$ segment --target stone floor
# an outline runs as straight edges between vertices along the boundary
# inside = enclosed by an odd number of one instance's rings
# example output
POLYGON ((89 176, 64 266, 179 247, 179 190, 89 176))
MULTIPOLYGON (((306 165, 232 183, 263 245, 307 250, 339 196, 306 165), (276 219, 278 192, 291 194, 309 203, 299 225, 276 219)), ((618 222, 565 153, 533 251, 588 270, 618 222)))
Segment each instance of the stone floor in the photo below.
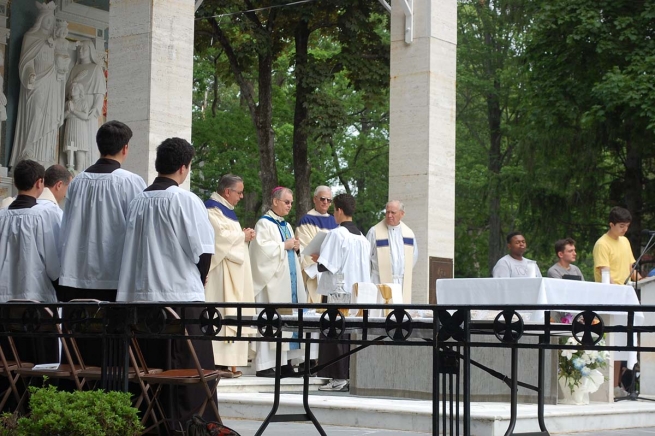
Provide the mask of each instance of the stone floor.
MULTIPOLYGON (((335 435, 340 436, 426 436, 427 433, 401 431, 397 430, 390 430, 333 426, 324 426, 324 429, 329 436, 335 435)), ((310 436, 319 434, 311 424, 295 423, 275 423, 268 426, 263 436, 310 436)), ((598 431, 558 434, 560 436, 655 436, 655 427, 649 427, 651 428, 598 431)), ((253 436, 261 425, 261 421, 241 420, 225 420, 225 424, 237 431, 242 436, 253 436)))

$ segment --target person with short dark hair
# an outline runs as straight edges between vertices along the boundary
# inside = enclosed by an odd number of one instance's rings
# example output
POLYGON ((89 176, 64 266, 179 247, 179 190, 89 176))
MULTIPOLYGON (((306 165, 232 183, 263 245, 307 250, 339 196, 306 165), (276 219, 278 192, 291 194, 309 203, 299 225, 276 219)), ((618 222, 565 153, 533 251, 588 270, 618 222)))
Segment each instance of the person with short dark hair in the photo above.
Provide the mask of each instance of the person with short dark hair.
MULTIPOLYGON (((0 210, 0 302, 16 299, 34 300, 46 303, 57 303, 55 284, 60 272, 60 266, 56 236, 56 230, 61 219, 54 209, 37 203, 37 199, 44 189, 45 168, 40 164, 31 160, 22 160, 15 165, 13 171, 14 184, 19 192, 17 196, 7 209, 0 210)), ((31 338, 15 338, 14 342, 19 356, 25 361, 40 364, 58 362, 59 343, 57 339, 39 336, 31 338)), ((8 389, 6 381, 0 380, 3 388, 8 389)))
POLYGON ((572 264, 576 259, 577 254, 575 248, 575 241, 571 238, 566 238, 556 241, 555 246, 555 253, 559 260, 548 270, 547 275, 548 277, 561 279, 565 276, 575 276, 579 277, 584 282, 584 276, 578 267, 572 264))
POLYGON ((72 179, 72 174, 63 165, 56 164, 49 167, 45 172, 45 187, 42 193, 37 200, 37 203, 42 204, 47 207, 51 207, 60 216, 60 221, 63 216, 63 211, 59 205, 65 197, 69 185, 72 179))
MULTIPOLYGON (((624 236, 628 229, 632 220, 632 216, 627 209, 620 207, 613 207, 609 214, 609 230, 597 240, 594 246, 593 252, 594 266, 594 277, 596 282, 602 282, 602 277, 601 270, 604 268, 609 268, 610 274, 610 283, 617 284, 624 284, 630 275, 631 269, 635 261, 631 248, 629 240, 624 236)), ((635 272, 632 277, 641 277, 635 272)))
MULTIPOLYGON (((117 301, 186 302, 205 302, 204 286, 214 250, 214 233, 204 204, 196 195, 179 187, 189 175, 194 149, 186 140, 179 138, 168 138, 157 147, 155 165, 158 175, 150 186, 133 200, 129 207, 118 289, 117 301)), ((184 340, 161 340, 143 339, 140 344, 147 362, 167 370, 196 367, 188 354, 184 340)), ((199 386, 176 386, 163 395, 162 406, 169 412, 165 414, 175 421, 179 422, 200 406, 204 398, 199 386)), ((192 341, 202 369, 215 370, 211 341, 192 341)), ((186 308, 184 316, 195 319, 200 319, 202 308, 186 308)), ((188 335, 201 335, 200 325, 187 325, 188 335)), ((204 419, 212 419, 212 411, 207 406, 204 419)))
MULTIPOLYGON (((318 286, 318 293, 326 297, 330 294, 334 293, 338 286, 343 286, 343 291, 351 294, 354 283, 371 281, 370 259, 371 247, 368 240, 352 221, 356 206, 356 201, 352 195, 343 193, 335 196, 333 200, 334 210, 334 217, 339 226, 328 232, 321 246, 319 254, 312 256, 318 265, 318 270, 322 272, 318 286)), ((349 387, 349 358, 345 358, 319 372, 318 376, 331 378, 330 382, 318 389, 330 391, 347 391, 349 387)), ((348 344, 338 344, 321 344, 319 348, 319 365, 329 362, 348 352, 350 348, 348 344)))
POLYGON ((524 235, 520 232, 512 232, 506 236, 508 252, 510 253, 499 259, 493 269, 492 276, 496 278, 523 277, 541 277, 541 273, 535 261, 522 257, 528 247, 524 235))
POLYGON ((132 136, 132 130, 126 125, 118 121, 108 121, 97 130, 96 141, 101 157, 95 163, 73 179, 68 188, 66 208, 63 215, 61 230, 61 271, 58 294, 61 301, 67 301, 77 298, 91 298, 107 301, 115 301, 118 282, 125 235, 127 213, 131 201, 147 187, 144 181, 140 176, 120 168, 129 153, 129 141, 132 136))
POLYGON ((30 160, 22 160, 13 169, 14 184, 18 191, 18 195, 8 208, 0 211, 0 251, 2 257, 0 261, 0 302, 12 299, 28 299, 51 303, 57 302, 54 284, 58 277, 60 264, 57 249, 55 228, 59 226, 59 217, 52 209, 37 205, 37 199, 44 189, 45 169, 40 163, 30 160))

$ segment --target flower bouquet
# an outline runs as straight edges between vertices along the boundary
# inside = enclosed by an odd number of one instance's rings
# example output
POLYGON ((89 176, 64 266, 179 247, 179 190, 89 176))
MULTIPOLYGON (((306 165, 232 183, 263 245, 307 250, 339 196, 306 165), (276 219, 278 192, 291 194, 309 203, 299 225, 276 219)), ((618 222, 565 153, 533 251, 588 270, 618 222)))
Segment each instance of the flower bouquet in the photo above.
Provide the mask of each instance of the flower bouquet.
MULTIPOLYGON (((568 349, 566 350, 559 350, 559 363, 558 378, 563 391, 568 398, 570 396, 575 404, 588 404, 588 394, 597 391, 605 380, 605 376, 598 370, 606 367, 609 359, 609 351, 585 350, 578 350, 568 349), (566 392, 567 388, 570 392, 570 395, 566 392)), ((565 345, 578 345, 577 341, 571 337, 566 340, 565 345)), ((604 340, 601 340, 597 345, 605 345, 604 340)))

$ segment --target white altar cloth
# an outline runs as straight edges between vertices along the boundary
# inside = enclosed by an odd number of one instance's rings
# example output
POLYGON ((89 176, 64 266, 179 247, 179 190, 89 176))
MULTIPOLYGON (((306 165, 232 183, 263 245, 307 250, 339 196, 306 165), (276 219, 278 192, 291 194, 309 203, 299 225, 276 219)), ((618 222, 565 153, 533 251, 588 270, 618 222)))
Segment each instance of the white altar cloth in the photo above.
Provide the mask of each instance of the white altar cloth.
MULTIPOLYGON (((436 284, 438 305, 497 305, 501 304, 536 305, 578 304, 583 305, 641 305, 633 288, 626 285, 614 285, 582 281, 545 278, 463 278, 461 279, 439 279, 436 284)), ((627 315, 623 312, 613 311, 609 308, 596 313, 613 315, 613 323, 627 325, 627 315)), ((631 368, 636 361, 636 352, 615 352, 615 360, 627 360, 631 368)), ((534 311, 527 314, 526 321, 543 322, 544 311, 534 311)), ((635 326, 643 325, 644 317, 643 312, 635 312, 634 321, 635 326)), ((613 345, 625 345, 625 334, 617 334, 613 345)))

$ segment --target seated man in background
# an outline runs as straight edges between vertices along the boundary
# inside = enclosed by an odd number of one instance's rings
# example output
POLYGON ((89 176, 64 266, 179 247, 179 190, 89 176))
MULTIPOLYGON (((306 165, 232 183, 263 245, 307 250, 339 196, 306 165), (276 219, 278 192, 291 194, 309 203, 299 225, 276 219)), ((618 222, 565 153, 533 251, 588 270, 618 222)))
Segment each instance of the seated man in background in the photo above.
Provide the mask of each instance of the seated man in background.
POLYGON ((523 257, 527 248, 527 244, 525 238, 521 232, 512 232, 507 237, 507 247, 510 253, 499 259, 493 269, 493 278, 538 277, 542 277, 536 262, 534 262, 534 273, 531 269, 531 260, 523 257))
POLYGON ((576 276, 580 277, 580 280, 584 281, 584 276, 578 267, 572 264, 576 259, 575 241, 571 238, 559 239, 555 244, 555 250, 556 256, 560 259, 547 271, 547 276, 551 278, 563 278, 563 276, 576 276))

